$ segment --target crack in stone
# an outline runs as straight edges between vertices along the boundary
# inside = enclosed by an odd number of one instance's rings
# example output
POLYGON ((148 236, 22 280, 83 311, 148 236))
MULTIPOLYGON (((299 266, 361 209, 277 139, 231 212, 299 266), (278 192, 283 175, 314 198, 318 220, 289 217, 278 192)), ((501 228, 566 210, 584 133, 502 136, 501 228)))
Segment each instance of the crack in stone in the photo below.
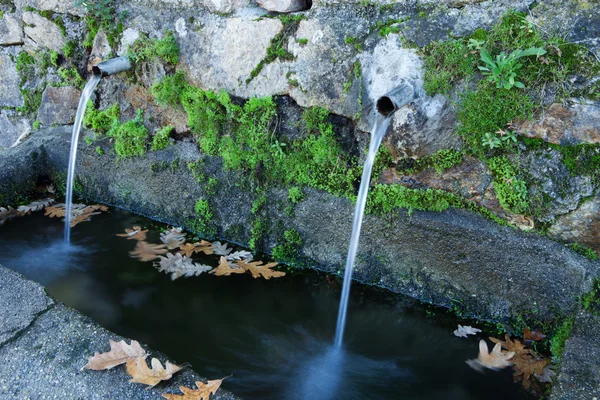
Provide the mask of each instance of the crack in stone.
POLYGON ((15 331, 13 335, 9 338, 0 344, 0 350, 2 350, 7 346, 15 342, 19 339, 26 334, 26 333, 37 321, 41 316, 48 312, 56 306, 56 302, 48 297, 51 302, 46 308, 34 314, 32 319, 28 325, 21 329, 15 331))

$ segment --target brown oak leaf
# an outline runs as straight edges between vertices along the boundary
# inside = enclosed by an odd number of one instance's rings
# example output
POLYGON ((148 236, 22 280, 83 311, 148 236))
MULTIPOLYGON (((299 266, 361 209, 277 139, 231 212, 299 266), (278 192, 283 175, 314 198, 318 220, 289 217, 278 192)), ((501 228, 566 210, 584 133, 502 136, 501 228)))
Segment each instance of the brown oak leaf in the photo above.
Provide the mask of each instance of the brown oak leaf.
POLYGON ((144 262, 148 262, 157 259, 159 255, 166 254, 168 251, 165 244, 150 244, 144 241, 138 241, 134 250, 130 251, 129 254, 131 257, 136 258, 144 262))
POLYGON ((216 393, 225 378, 217 380, 209 380, 206 384, 197 380, 196 384, 199 389, 195 390, 182 386, 179 387, 183 395, 175 394, 162 394, 163 397, 169 400, 209 400, 211 395, 217 394, 216 393))
POLYGON ((139 342, 132 340, 130 346, 124 341, 116 342, 111 340, 109 341, 111 350, 105 353, 101 353, 95 352, 93 356, 88 358, 88 363, 82 368, 93 370, 103 370, 110 369, 116 366, 127 363, 130 360, 139 357, 143 357, 146 355, 146 351, 140 346, 139 342))
POLYGON ((243 274, 246 272, 245 269, 230 264, 227 260, 225 256, 221 256, 220 259, 219 266, 213 269, 210 273, 219 276, 229 276, 232 274, 243 274))
POLYGON ((241 260, 235 262, 236 265, 251 273, 254 278, 258 278, 262 277, 266 279, 282 277, 285 276, 285 272, 271 270, 279 263, 274 262, 262 265, 262 261, 249 262, 248 260, 241 260))
POLYGON ((183 368, 167 361, 166 364, 166 368, 162 366, 161 362, 157 358, 152 358, 151 363, 151 368, 149 368, 146 362, 146 356, 128 360, 126 364, 127 373, 131 376, 130 382, 141 383, 152 387, 164 380, 170 379, 174 374, 183 368))
POLYGON ((116 236, 120 237, 124 237, 128 239, 129 240, 135 240, 142 241, 146 240, 146 238, 148 230, 144 230, 139 226, 133 226, 133 228, 127 228, 125 229, 125 233, 121 234, 116 234, 116 236))
POLYGON ((209 255, 213 254, 213 248, 211 243, 202 239, 200 242, 192 243, 186 243, 181 245, 179 253, 187 257, 191 257, 195 253, 203 252, 204 254, 209 255))

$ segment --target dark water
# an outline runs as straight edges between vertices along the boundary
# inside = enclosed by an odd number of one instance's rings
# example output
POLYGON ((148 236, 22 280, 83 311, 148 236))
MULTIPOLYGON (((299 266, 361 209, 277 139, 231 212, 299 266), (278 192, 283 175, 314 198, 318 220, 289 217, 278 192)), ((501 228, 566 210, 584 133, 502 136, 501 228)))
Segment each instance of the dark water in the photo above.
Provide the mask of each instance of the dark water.
MULTIPOLYGON (((340 290, 339 281, 315 272, 266 281, 253 279, 250 275, 219 277, 209 275, 172 281, 169 276, 158 272, 151 265, 129 258, 127 253, 136 243, 114 236, 132 225, 153 226, 151 220, 113 209, 110 214, 95 216, 91 222, 81 224, 72 230, 72 246, 63 245, 63 224, 57 219, 48 219, 39 213, 10 221, 0 227, 0 263, 46 286, 52 296, 88 315, 110 330, 145 343, 169 356, 172 362, 190 362, 194 370, 210 379, 232 375, 222 386, 245 399, 461 399, 524 399, 528 398, 512 380, 510 371, 479 373, 466 366, 465 360, 477 357, 478 338, 463 339, 452 336, 456 324, 426 317, 422 309, 411 301, 356 285, 351 294, 343 353, 336 353, 332 348, 340 290)), ((216 265, 216 256, 198 260, 216 265)), ((148 241, 158 242, 158 233, 148 241)))

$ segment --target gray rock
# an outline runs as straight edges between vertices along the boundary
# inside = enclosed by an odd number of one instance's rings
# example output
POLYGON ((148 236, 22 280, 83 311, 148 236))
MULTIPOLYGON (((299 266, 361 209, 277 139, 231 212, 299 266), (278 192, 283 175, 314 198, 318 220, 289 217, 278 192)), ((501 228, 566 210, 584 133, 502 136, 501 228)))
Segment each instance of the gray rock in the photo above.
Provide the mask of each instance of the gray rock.
POLYGON ((269 11, 273 12, 288 13, 306 10, 309 8, 308 4, 306 0, 257 0, 257 4, 261 7, 269 11))
POLYGON ((73 123, 77 109, 81 91, 74 87, 69 86, 65 87, 57 87, 47 86, 43 93, 40 107, 36 119, 46 126, 55 125, 65 125, 73 123))
POLYGON ((562 162, 562 155, 557 150, 544 150, 530 153, 520 160, 521 165, 529 175, 532 185, 529 186, 529 194, 536 219, 545 222, 552 222, 557 216, 565 214, 576 209, 582 199, 593 194, 594 189, 591 178, 579 176, 573 177, 562 162))
POLYGON ((43 288, 39 285, 24 278, 19 274, 0 266, 0 297, 2 300, 0 303, 0 348, 9 341, 17 336, 33 322, 39 315, 47 310, 54 305, 54 301, 47 297, 43 288))
POLYGON ((82 7, 76 7, 74 1, 68 0, 14 0, 13 2, 18 10, 23 11, 27 7, 32 7, 39 10, 46 11, 51 11, 63 14, 70 14, 75 16, 82 17, 86 15, 86 10, 82 7))
POLYGON ((14 14, 4 13, 3 19, 0 19, 0 45, 4 46, 11 45, 16 45, 23 44, 23 30, 21 22, 14 14))
POLYGON ((600 368, 600 316, 581 310, 576 317, 571 335, 566 342, 557 377, 553 385, 550 400, 588 400, 597 398, 600 394, 600 376, 598 372, 600 368))
POLYGON ((46 48, 57 52, 61 52, 66 43, 61 30, 55 23, 43 17, 37 13, 29 11, 23 13, 23 21, 25 25, 24 29, 25 37, 25 47, 32 50, 37 50, 42 48, 46 48))
POLYGON ((552 225, 548 232, 549 236, 561 241, 569 243, 577 243, 588 247, 600 253, 600 195, 596 195, 594 198, 584 203, 576 210, 568 214, 560 216, 552 225))
POLYGON ((16 141, 20 134, 18 129, 6 116, 3 111, 0 111, 0 148, 9 148, 16 141))
POLYGON ((91 71, 91 67, 92 67, 103 61, 108 59, 112 51, 106 35, 102 28, 100 29, 96 35, 93 44, 92 49, 88 58, 88 71, 91 71))
POLYGON ((205 7, 207 7, 211 12, 219 14, 229 14, 234 13, 241 9, 249 4, 249 0, 204 0, 203 2, 205 7))
POLYGON ((118 52, 118 55, 121 56, 126 55, 128 48, 139 38, 140 32, 136 29, 128 28, 123 31, 118 52))
POLYGON ((0 106, 15 107, 19 107, 23 106, 24 102, 23 96, 20 90, 19 85, 20 78, 15 65, 8 55, 0 54, 0 71, 3 71, 0 75, 0 106))

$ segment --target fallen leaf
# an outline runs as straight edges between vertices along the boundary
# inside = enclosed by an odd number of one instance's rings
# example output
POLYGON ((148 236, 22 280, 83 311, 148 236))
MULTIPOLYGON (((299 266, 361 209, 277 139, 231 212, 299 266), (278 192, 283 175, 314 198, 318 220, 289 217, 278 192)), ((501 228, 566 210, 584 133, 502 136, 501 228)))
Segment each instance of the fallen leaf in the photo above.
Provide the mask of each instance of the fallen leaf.
POLYGON ((93 370, 103 370, 110 369, 116 366, 127 363, 130 360, 138 357, 142 357, 146 355, 146 351, 140 346, 139 342, 132 340, 130 346, 124 341, 116 342, 111 340, 109 341, 111 350, 105 353, 101 353, 95 352, 93 356, 88 358, 88 363, 82 368, 93 370))
POLYGON ((33 212, 39 211, 54 203, 54 199, 52 199, 46 198, 48 199, 44 199, 32 202, 26 205, 23 205, 18 207, 17 211, 22 214, 27 215, 33 212))
POLYGON ((174 254, 168 253, 166 257, 158 256, 160 261, 154 263, 154 266, 157 267, 160 272, 171 273, 171 279, 174 280, 182 276, 188 277, 197 276, 212 269, 210 266, 194 263, 190 258, 183 256, 179 253, 174 254))
POLYGON ((146 240, 146 238, 148 230, 144 230, 139 226, 135 226, 132 228, 126 228, 124 234, 116 234, 116 236, 120 237, 124 237, 128 239, 129 240, 135 240, 142 241, 146 240))
POLYGON ((159 257, 159 256, 168 252, 165 244, 150 244, 144 241, 138 241, 134 250, 130 251, 129 255, 134 258, 138 258, 140 260, 145 262, 152 261, 159 257))
POLYGON ((538 380, 539 382, 546 383, 552 383, 552 379, 556 376, 556 374, 552 368, 552 365, 546 365, 543 370, 543 374, 534 374, 534 375, 538 380))
POLYGON ((170 379, 174 374, 183 368, 167 361, 166 364, 166 368, 162 366, 161 362, 157 358, 152 358, 151 363, 151 368, 149 368, 146 362, 146 356, 144 356, 128 360, 126 364, 127 373, 131 376, 130 382, 141 383, 152 387, 164 380, 170 379))
POLYGON ((65 205, 63 204, 58 204, 54 206, 46 207, 45 212, 45 216, 52 218, 60 217, 64 217, 66 214, 65 205))
POLYGON ((46 192, 51 194, 55 194, 55 187, 51 184, 46 186, 46 192))
POLYGON ((464 326, 458 325, 458 329, 453 332, 455 336, 460 337, 468 337, 468 335, 475 335, 480 332, 482 332, 480 329, 474 328, 470 326, 464 326))
POLYGON ((170 231, 164 232, 160 234, 160 240, 167 245, 168 250, 172 250, 178 248, 185 243, 185 234, 183 234, 179 228, 172 228, 170 231))
POLYGON ((251 273, 254 278, 258 278, 262 277, 268 280, 271 278, 276 278, 285 276, 285 272, 271 270, 272 268, 279 264, 275 262, 262 265, 262 261, 250 262, 247 260, 239 260, 241 261, 236 261, 236 265, 242 268, 251 273))
POLYGON ((75 215, 71 218, 70 225, 70 227, 73 227, 83 222, 86 222, 91 220, 91 216, 100 214, 100 212, 90 212, 82 214, 76 215, 75 215))
POLYGON ((237 251, 235 252, 230 254, 226 256, 227 260, 229 261, 248 260, 252 260, 253 256, 251 252, 245 251, 237 251))
POLYGON ((232 274, 243 274, 246 272, 245 269, 236 266, 232 266, 223 255, 220 258, 219 266, 211 271, 209 272, 217 276, 229 276, 232 274))
POLYGON ((527 328, 525 328, 523 336, 525 342, 531 341, 532 342, 536 341, 540 341, 546 338, 546 335, 541 332, 542 331, 537 330, 532 332, 527 328))
POLYGON ((200 242, 192 243, 194 244, 188 243, 184 243, 186 244, 181 245, 179 253, 188 257, 192 257, 192 254, 202 252, 207 255, 213 254, 213 248, 211 243, 202 239, 200 242))
MULTIPOLYGON (((84 221, 89 221, 91 216, 99 214, 102 211, 108 211, 108 207, 101 205, 93 205, 87 206, 84 204, 72 204, 71 209, 71 221, 70 226, 72 227, 84 221)), ((54 206, 46 207, 45 211, 45 215, 52 218, 59 217, 65 217, 66 213, 66 206, 63 202, 54 206)))
POLYGON ((232 250, 232 248, 228 248, 226 243, 221 244, 219 241, 216 241, 212 243, 213 249, 214 254, 217 255, 222 256, 226 256, 230 254, 232 250))
POLYGON ((17 210, 9 206, 7 208, 1 207, 0 208, 0 225, 4 224, 4 222, 10 219, 17 217, 21 215, 17 210))
POLYGON ((501 343, 497 343, 489 354, 487 343, 482 339, 479 343, 479 354, 477 359, 467 360, 467 364, 478 371, 483 369, 482 367, 494 370, 498 370, 513 365, 509 360, 516 354, 513 352, 503 353, 501 350, 501 343))
POLYGON ((209 380, 206 384, 197 380, 196 384, 199 389, 195 390, 182 386, 179 387, 183 395, 173 394, 162 394, 163 397, 169 400, 209 400, 211 395, 217 394, 216 393, 225 378, 217 380, 209 380))

